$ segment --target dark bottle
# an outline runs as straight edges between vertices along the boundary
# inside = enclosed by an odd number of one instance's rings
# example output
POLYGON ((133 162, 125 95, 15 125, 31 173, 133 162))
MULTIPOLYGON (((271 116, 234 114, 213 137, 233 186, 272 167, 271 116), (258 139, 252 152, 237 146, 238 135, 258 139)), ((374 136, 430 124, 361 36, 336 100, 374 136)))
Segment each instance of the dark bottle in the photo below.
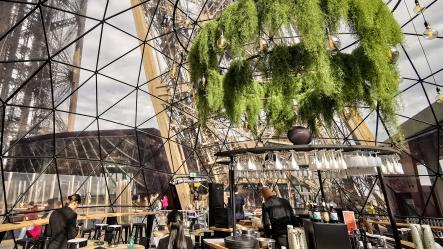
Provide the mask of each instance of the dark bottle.
POLYGON ((330 223, 339 223, 338 216, 338 215, 334 207, 332 206, 334 205, 330 205, 330 223))

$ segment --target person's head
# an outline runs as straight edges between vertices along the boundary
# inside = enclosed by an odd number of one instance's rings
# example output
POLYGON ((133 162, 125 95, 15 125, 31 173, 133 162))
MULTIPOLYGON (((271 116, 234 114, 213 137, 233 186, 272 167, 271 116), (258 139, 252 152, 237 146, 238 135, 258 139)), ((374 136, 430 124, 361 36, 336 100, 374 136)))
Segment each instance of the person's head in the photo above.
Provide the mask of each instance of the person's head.
POLYGON ((76 210, 81 203, 81 196, 78 194, 74 194, 70 196, 68 196, 68 208, 69 206, 72 210, 76 210))
POLYGON ((183 222, 183 218, 180 212, 176 210, 172 210, 167 216, 167 225, 170 232, 169 239, 168 249, 186 249, 187 247, 186 238, 184 233, 183 222))
POLYGON ((264 199, 266 200, 275 195, 272 190, 268 187, 264 187, 261 189, 261 193, 264 199))

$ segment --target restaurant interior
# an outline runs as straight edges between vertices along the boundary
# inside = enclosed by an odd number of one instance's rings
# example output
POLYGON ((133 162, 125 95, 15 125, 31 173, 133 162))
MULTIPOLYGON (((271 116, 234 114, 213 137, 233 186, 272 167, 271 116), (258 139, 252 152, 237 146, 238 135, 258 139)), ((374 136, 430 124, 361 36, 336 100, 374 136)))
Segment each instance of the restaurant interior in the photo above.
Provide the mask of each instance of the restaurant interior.
POLYGON ((173 0, 0 0, 0 249, 125 248, 194 249, 280 248, 289 249, 438 249, 443 247, 443 39, 442 0, 173 0))

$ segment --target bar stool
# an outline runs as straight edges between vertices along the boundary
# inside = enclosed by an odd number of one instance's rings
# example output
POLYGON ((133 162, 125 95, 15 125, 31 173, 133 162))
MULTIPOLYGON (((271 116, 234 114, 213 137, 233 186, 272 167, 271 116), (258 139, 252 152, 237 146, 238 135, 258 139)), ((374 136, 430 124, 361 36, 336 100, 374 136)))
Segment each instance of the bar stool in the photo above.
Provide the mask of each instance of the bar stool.
POLYGON ((102 231, 105 231, 108 225, 109 224, 95 224, 94 236, 94 240, 100 240, 102 233, 102 231))
POLYGON ((39 239, 29 238, 24 238, 16 241, 16 244, 22 246, 23 249, 35 249, 39 248, 39 246, 41 242, 39 239))
POLYGON ((72 239, 67 241, 67 248, 70 249, 76 249, 87 246, 87 239, 83 238, 75 238, 77 239, 72 239))
POLYGON ((146 230, 146 224, 142 223, 134 223, 132 227, 131 234, 134 238, 134 243, 139 243, 141 238, 143 237, 143 230, 147 231, 146 230))
POLYGON ((128 244, 129 242, 129 238, 131 234, 131 225, 129 224, 121 224, 122 228, 122 235, 124 230, 124 236, 122 236, 122 241, 125 243, 123 244, 128 244))
POLYGON ((109 225, 107 229, 112 235, 110 239, 109 243, 113 245, 116 245, 120 243, 122 239, 122 226, 120 225, 109 225))
POLYGON ((93 236, 92 237, 92 233, 93 229, 91 228, 87 228, 89 229, 82 229, 81 232, 81 237, 84 238, 85 238, 85 235, 89 235, 87 237, 88 240, 91 240, 93 236))

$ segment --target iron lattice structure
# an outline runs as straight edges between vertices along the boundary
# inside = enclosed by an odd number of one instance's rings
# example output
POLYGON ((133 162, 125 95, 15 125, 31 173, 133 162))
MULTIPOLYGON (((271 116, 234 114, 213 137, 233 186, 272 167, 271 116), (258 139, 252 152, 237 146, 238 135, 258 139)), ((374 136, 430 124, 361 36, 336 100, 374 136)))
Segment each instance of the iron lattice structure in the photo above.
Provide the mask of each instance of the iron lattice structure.
MULTIPOLYGON (((226 180, 224 168, 217 164, 216 152, 235 148, 287 143, 286 139, 275 135, 262 117, 257 133, 233 126, 225 117, 213 116, 203 128, 199 123, 188 74, 186 58, 192 40, 206 21, 216 17, 232 1, 198 0, 160 0, 132 1, 125 5, 106 0, 92 3, 85 0, 69 1, 12 1, 0 0, 0 27, 1 147, 1 211, 5 223, 21 202, 31 200, 30 192, 46 191, 43 183, 48 175, 54 180, 51 197, 61 199, 74 192, 90 193, 82 187, 93 179, 103 179, 104 192, 95 192, 98 206, 119 207, 116 203, 124 191, 130 190, 132 196, 165 192, 167 185, 153 186, 151 177, 159 177, 165 182, 179 172, 198 172, 221 182, 226 180), (181 163, 167 170, 145 160, 142 145, 148 138, 157 139, 152 145, 171 163, 173 145, 178 147, 181 163), (135 33, 133 12, 141 7, 147 31, 144 35, 135 33), (109 140, 106 132, 110 129, 127 130, 124 134, 109 140), (156 99, 162 109, 156 113, 146 107, 156 99), (76 130, 70 134, 70 145, 57 133, 76 130), (22 181, 15 194, 11 190, 11 183, 15 180, 22 181), (65 178, 74 174, 84 178, 71 183, 65 178), (155 92, 148 90, 149 85, 159 80, 160 84, 155 92), (156 67, 158 74, 153 75, 145 70, 147 66, 156 67), (157 121, 161 132, 146 129, 157 121), (149 49, 154 51, 154 57, 147 59, 144 52, 149 49), (37 147, 35 139, 41 139, 42 147, 37 147), (84 143, 93 144, 94 150, 87 148, 84 143), (166 115, 166 119, 159 120, 160 115, 166 115), (87 170, 92 164, 95 171, 87 170), (33 146, 38 149, 25 151, 33 146), (124 180, 126 185, 117 187, 124 180), (70 167, 79 167, 75 172, 70 167)), ((391 202, 398 218, 405 215, 425 222, 427 217, 441 217, 443 203, 441 126, 443 117, 442 104, 435 102, 436 90, 442 86, 441 37, 429 42, 422 37, 423 18, 437 28, 442 24, 438 16, 443 1, 422 1, 427 10, 421 14, 413 14, 413 1, 390 0, 386 2, 400 23, 405 33, 405 41, 400 50, 399 70, 402 78, 401 89, 398 96, 404 107, 399 109, 398 117, 405 136, 405 146, 401 147, 405 176, 385 176, 391 202)), ((318 123, 322 135, 313 139, 316 144, 364 144, 397 146, 390 143, 394 132, 386 127, 377 110, 359 105, 360 120, 350 122, 346 115, 336 117, 334 126, 329 129, 318 123), (361 136, 361 128, 370 130, 374 137, 361 136)), ((377 202, 381 211, 385 201, 379 194, 379 179, 375 177, 355 177, 345 180, 330 178, 324 179, 327 191, 340 205, 352 207, 364 215, 368 201, 377 202)), ((317 179, 289 176, 290 181, 278 183, 283 196, 302 196, 304 191, 318 193, 317 179)), ((344 45, 342 51, 350 51, 358 42, 350 31, 344 30, 339 34, 344 45)), ((280 37, 271 37, 275 42, 296 42, 300 38, 295 30, 283 30, 280 37)), ((246 187, 256 186, 257 182, 238 179, 246 187)), ((129 205, 140 205, 140 200, 135 200, 129 205)))

